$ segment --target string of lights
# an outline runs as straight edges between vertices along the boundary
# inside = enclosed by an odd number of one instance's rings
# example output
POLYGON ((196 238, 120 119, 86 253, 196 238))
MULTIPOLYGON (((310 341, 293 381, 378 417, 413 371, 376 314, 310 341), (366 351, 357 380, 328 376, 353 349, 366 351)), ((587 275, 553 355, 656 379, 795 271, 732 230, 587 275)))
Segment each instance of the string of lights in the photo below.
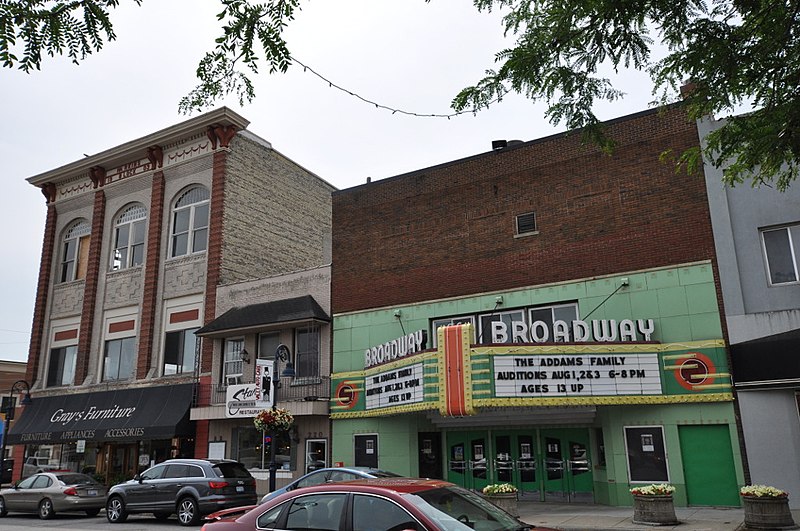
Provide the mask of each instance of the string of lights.
MULTIPOLYGON (((303 67, 304 72, 309 72, 328 84, 330 88, 334 88, 362 101, 369 104, 373 105, 377 108, 389 111, 393 114, 401 114, 415 117, 432 118, 451 118, 470 113, 476 115, 478 109, 474 108, 470 110, 457 111, 449 114, 439 114, 433 113, 427 114, 414 112, 388 106, 382 104, 366 98, 356 93, 333 82, 312 68, 293 57, 291 61, 303 67)), ((486 104, 487 107, 492 104, 501 101, 503 96, 508 93, 508 89, 496 98, 486 104)))

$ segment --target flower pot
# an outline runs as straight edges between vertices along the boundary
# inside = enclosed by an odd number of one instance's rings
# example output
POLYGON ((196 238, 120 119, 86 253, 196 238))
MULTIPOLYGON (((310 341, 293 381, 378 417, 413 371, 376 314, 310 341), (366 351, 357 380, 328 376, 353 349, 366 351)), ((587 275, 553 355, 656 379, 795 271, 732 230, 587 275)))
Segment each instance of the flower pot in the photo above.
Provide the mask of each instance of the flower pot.
POLYGON ((633 523, 636 524, 656 526, 677 525, 679 522, 675 514, 673 499, 672 495, 635 495, 634 493, 633 497, 634 512, 633 523))
POLYGON ((776 530, 781 530, 798 529, 798 526, 794 523, 793 518, 788 505, 788 497, 777 497, 779 498, 743 496, 744 518, 744 524, 747 529, 776 530))
POLYGON ((517 499, 517 493, 507 493, 503 494, 485 494, 484 498, 515 517, 519 517, 519 513, 517 499))

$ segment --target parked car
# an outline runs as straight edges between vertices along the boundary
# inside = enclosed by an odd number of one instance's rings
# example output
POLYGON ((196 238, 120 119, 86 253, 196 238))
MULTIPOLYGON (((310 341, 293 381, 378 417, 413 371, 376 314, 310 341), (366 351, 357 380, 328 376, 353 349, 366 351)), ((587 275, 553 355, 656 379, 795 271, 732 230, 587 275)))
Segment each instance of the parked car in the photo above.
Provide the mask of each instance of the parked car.
POLYGON ((260 504, 268 501, 286 492, 299 488, 334 482, 348 481, 363 478, 398 477, 402 477, 392 472, 368 467, 335 467, 331 468, 321 468, 304 475, 285 486, 272 492, 267 494, 262 498, 260 504))
POLYGON ((105 505, 107 488, 90 476, 73 472, 43 472, 24 479, 14 486, 0 490, 0 516, 4 517, 10 512, 38 513, 39 518, 48 519, 60 511, 83 511, 89 516, 96 516, 105 505))
POLYGON ((549 531, 544 528, 534 528, 520 521, 475 493, 444 481, 414 478, 375 478, 328 484, 290 491, 257 506, 242 515, 231 515, 217 520, 213 514, 208 517, 213 519, 202 526, 201 531, 247 531, 261 529, 302 529, 332 531, 397 531, 404 530, 427 531, 549 531))
POLYGON ((27 477, 37 473, 57 470, 58 466, 50 464, 49 458, 36 456, 28 456, 23 464, 23 477, 27 477))
POLYGON ((255 504, 257 500, 255 479, 240 462, 227 460, 171 459, 152 467, 128 481, 113 486, 109 491, 106 504, 106 517, 110 523, 122 523, 133 513, 153 513, 157 519, 166 519, 173 514, 177 514, 179 523, 185 526, 197 524, 203 515, 227 508, 255 504))

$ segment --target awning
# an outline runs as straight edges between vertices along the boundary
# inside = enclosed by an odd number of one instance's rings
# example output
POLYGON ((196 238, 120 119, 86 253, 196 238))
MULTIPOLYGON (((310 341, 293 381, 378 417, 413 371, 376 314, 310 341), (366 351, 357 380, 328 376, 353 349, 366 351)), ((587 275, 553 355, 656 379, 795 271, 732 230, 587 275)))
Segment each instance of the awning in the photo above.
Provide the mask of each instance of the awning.
POLYGON ((199 336, 213 336, 234 331, 243 332, 250 330, 255 330, 266 325, 308 321, 320 321, 329 322, 330 318, 311 295, 306 296, 250 305, 242 307, 237 307, 227 311, 194 333, 199 336))
POLYGON ((8 435, 7 444, 30 444, 57 443, 80 440, 99 441, 132 441, 170 438, 174 436, 191 436, 192 429, 188 414, 192 401, 194 384, 182 384, 171 386, 147 387, 79 394, 38 397, 34 394, 32 403, 23 409, 17 420, 13 421, 8 435))
POLYGON ((800 349, 800 329, 793 330, 736 344, 730 345, 734 381, 737 387, 781 385, 786 382, 797 382, 800 378, 800 365, 797 361, 797 354, 800 349))

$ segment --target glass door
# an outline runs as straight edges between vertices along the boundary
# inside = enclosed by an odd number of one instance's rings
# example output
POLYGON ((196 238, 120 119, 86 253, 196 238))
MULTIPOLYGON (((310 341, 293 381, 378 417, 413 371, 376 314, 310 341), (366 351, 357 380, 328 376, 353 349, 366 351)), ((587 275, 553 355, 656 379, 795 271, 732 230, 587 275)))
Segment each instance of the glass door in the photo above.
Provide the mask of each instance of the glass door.
POLYGON ((487 444, 489 440, 486 432, 481 431, 477 432, 448 432, 447 437, 447 446, 448 450, 447 461, 447 480, 468 489, 480 490, 490 483, 489 456, 487 444))
POLYGON ((589 447, 589 435, 587 429, 547 429, 541 431, 541 438, 543 451, 542 462, 545 501, 582 502, 593 502, 593 485, 589 447))

